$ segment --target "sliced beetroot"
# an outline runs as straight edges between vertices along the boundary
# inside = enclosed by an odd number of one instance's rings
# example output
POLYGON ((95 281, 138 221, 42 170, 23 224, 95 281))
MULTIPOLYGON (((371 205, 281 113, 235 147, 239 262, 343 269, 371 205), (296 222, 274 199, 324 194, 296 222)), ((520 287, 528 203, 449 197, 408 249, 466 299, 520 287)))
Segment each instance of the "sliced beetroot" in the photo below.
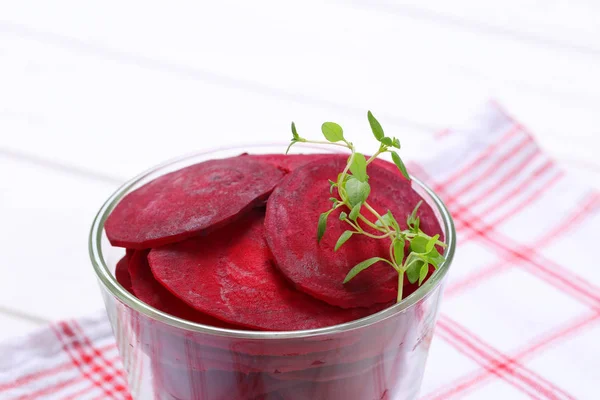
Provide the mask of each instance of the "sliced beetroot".
MULTIPOLYGON (((157 324, 152 320, 141 319, 140 324, 140 338, 144 349, 158 346, 165 349, 162 353, 175 363, 185 362, 187 352, 197 352, 209 356, 208 348, 225 350, 229 352, 229 359, 237 360, 245 356, 261 358, 265 355, 274 359, 280 356, 289 357, 306 355, 314 358, 310 361, 319 360, 324 353, 331 352, 339 353, 340 349, 347 348, 361 339, 363 335, 363 330, 354 330, 346 332, 312 337, 302 337, 294 339, 274 339, 266 341, 261 339, 237 338, 222 336, 199 332, 193 333, 165 324, 157 324)), ((260 360, 261 366, 266 364, 260 360)))
MULTIPOLYGON (((244 154, 240 157, 247 157, 274 165, 275 166, 287 173, 291 172, 313 161, 321 159, 328 159, 332 156, 331 152, 326 154, 256 154, 244 154)), ((403 179, 405 179, 398 169, 396 165, 386 160, 377 157, 372 164, 377 165, 397 175, 403 179)))
POLYGON ((357 377, 361 375, 372 371, 384 361, 384 358, 393 356, 392 354, 380 355, 380 356, 351 363, 335 365, 296 371, 278 374, 271 374, 276 379, 290 381, 299 381, 324 382, 351 377, 357 377))
POLYGON ((159 246, 189 238, 207 230, 217 228, 238 217, 258 204, 262 203, 283 175, 283 172, 271 164, 255 160, 248 157, 232 157, 234 158, 212 160, 193 165, 162 176, 131 192, 119 202, 106 221, 105 227, 108 238, 112 245, 138 249, 142 249, 159 246))
MULTIPOLYGON (((407 278, 405 278, 405 280, 403 290, 403 297, 406 297, 410 295, 416 291, 419 287, 418 282, 412 283, 409 282, 407 278)), ((432 276, 435 271, 435 267, 431 264, 429 267, 428 273, 424 281, 426 281, 432 276)))
POLYGON ((221 349, 231 350, 233 355, 268 356, 272 356, 277 357, 281 356, 290 357, 302 355, 306 355, 330 351, 335 351, 346 346, 350 346, 358 340, 360 335, 354 334, 332 336, 326 337, 300 338, 295 340, 283 339, 278 339, 266 341, 262 340, 244 339, 233 339, 223 340, 217 339, 213 336, 206 335, 194 338, 198 346, 209 346, 221 349))
MULTIPOLYGON (((331 208, 328 179, 335 180, 346 164, 347 155, 331 155, 328 159, 314 161, 288 174, 276 188, 269 198, 265 223, 267 241, 280 271, 300 289, 314 297, 340 307, 365 307, 394 300, 397 294, 397 273, 387 264, 379 263, 362 272, 347 284, 343 284, 344 278, 353 266, 366 259, 377 256, 389 258, 389 240, 371 239, 363 235, 354 235, 337 252, 333 249, 341 234, 350 226, 339 220, 340 208, 330 214, 325 235, 319 244, 316 239, 317 223, 321 213, 331 208)), ((368 169, 371 192, 369 203, 382 213, 391 210, 403 229, 406 228, 406 219, 422 198, 412 189, 411 184, 400 175, 377 164, 371 164, 368 169)), ((437 218, 428 204, 423 203, 418 212, 421 222, 421 229, 429 235, 442 234, 437 218)))
POLYGON ((212 326, 236 329, 233 325, 224 322, 205 314, 201 313, 184 303, 159 284, 153 276, 147 262, 147 251, 135 251, 129 260, 129 274, 131 278, 132 289, 135 296, 142 301, 151 306, 159 310, 177 317, 191 321, 212 326))
MULTIPOLYGON (((236 370, 244 373, 259 372, 264 372, 273 374, 281 379, 297 379, 301 376, 319 376, 324 379, 332 379, 333 373, 339 372, 348 375, 358 367, 357 363, 365 364, 366 360, 374 358, 386 353, 397 351, 398 344, 411 339, 409 326, 405 324, 397 325, 397 319, 395 324, 380 324, 376 332, 364 332, 365 336, 351 345, 343 346, 327 351, 305 355, 287 356, 253 356, 233 351, 229 348, 225 350, 209 346, 201 346, 188 341, 167 341, 161 340, 161 358, 163 362, 181 366, 183 359, 186 367, 201 370, 209 369, 236 370), (286 375, 292 372, 299 372, 300 375, 286 375), (314 369, 319 371, 310 372, 314 369)), ((293 342, 288 345, 289 350, 297 345, 293 342)), ((402 322, 407 319, 402 318, 402 322)))
POLYGON ((117 264, 115 270, 115 277, 119 284, 124 288, 131 293, 133 293, 131 279, 128 269, 128 255, 125 255, 117 264))
POLYGON ((277 331, 307 329, 336 325, 363 317, 374 311, 367 309, 345 310, 331 306, 295 290, 273 266, 269 250, 264 237, 264 215, 256 210, 243 219, 205 237, 192 239, 152 250, 149 255, 149 262, 153 274, 160 283, 179 298, 197 310, 234 324, 251 328, 277 331))
POLYGON ((377 376, 364 376, 366 375, 375 375, 370 373, 357 377, 353 377, 324 382, 309 382, 291 387, 286 389, 280 389, 279 392, 285 400, 304 400, 308 399, 313 400, 391 400, 396 397, 389 397, 385 382, 386 378, 377 376))
POLYGON ((179 368, 152 361, 152 373, 156 391, 161 399, 169 395, 174 399, 224 400, 242 400, 277 399, 278 395, 270 398, 270 394, 277 390, 292 387, 296 384, 274 379, 264 374, 247 374, 214 370, 210 371, 199 371, 186 368, 179 368))
POLYGON ((288 173, 310 162, 330 156, 327 154, 291 154, 287 155, 283 154, 261 154, 255 155, 245 154, 240 157, 246 157, 268 163, 277 167, 287 173, 288 173))
POLYGON ((363 372, 358 376, 347 377, 334 380, 306 382, 293 387, 280 389, 279 393, 287 400, 302 400, 306 399, 317 400, 330 400, 334 399, 353 400, 388 400, 400 398, 396 387, 402 380, 403 364, 406 354, 399 353, 395 355, 385 357, 372 368, 363 372))

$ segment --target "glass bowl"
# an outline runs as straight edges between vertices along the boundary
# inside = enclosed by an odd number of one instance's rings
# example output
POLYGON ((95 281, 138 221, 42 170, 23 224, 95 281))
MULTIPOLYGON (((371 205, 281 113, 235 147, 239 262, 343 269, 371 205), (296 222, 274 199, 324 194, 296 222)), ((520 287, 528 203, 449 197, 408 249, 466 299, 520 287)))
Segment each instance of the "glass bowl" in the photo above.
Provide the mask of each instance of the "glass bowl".
MULTIPOLYGON (((235 156, 245 152, 260 153, 281 153, 286 144, 223 148, 194 154, 170 161, 149 170, 124 184, 102 206, 93 222, 89 243, 91 261, 98 278, 107 312, 128 377, 130 391, 134 399, 187 400, 264 400, 268 399, 311 400, 400 400, 417 398, 422 379, 446 276, 452 261, 455 247, 455 233, 452 218, 442 201, 423 183, 413 177, 413 187, 431 206, 438 218, 446 239, 445 262, 422 286, 398 303, 373 315, 344 324, 311 330, 270 332, 237 330, 214 327, 183 320, 146 305, 123 288, 114 277, 116 263, 124 254, 124 249, 112 247, 105 236, 104 226, 107 217, 123 196, 159 176, 205 160, 235 156)), ((309 147, 311 153, 326 151, 309 147)))

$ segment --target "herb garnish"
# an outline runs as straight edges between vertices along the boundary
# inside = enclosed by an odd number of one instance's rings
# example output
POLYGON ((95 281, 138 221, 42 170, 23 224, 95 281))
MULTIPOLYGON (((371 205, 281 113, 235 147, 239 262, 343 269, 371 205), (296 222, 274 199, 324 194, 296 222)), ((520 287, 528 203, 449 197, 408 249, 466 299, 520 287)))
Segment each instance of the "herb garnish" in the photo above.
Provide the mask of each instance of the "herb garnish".
POLYGON ((308 140, 299 135, 293 121, 291 127, 293 137, 286 154, 295 143, 308 143, 339 146, 349 149, 351 153, 343 171, 339 173, 336 181, 329 180, 331 196, 336 188, 337 197, 330 197, 332 208, 322 213, 319 218, 317 228, 317 240, 320 241, 325 232, 329 215, 334 210, 345 206, 345 211, 341 212, 339 218, 351 227, 341 234, 334 248, 335 252, 354 235, 364 235, 371 238, 390 241, 389 258, 373 257, 360 262, 352 268, 344 279, 345 284, 361 272, 378 262, 385 262, 398 272, 398 288, 397 301, 402 300, 403 283, 405 273, 410 283, 418 282, 420 287, 428 274, 430 264, 437 269, 445 259, 439 252, 435 245, 445 247, 447 245, 439 240, 439 234, 432 237, 420 230, 420 222, 417 213, 422 201, 418 203, 406 221, 408 229, 402 230, 390 209, 381 214, 367 202, 371 189, 366 168, 380 155, 389 151, 395 164, 404 177, 410 179, 405 165, 396 150, 401 148, 399 140, 394 137, 387 137, 377 119, 368 111, 368 119, 373 135, 379 143, 379 148, 375 154, 367 159, 362 153, 358 153, 352 143, 345 139, 341 125, 333 122, 323 122, 321 129, 326 141, 308 140), (363 210, 376 218, 375 224, 364 215, 363 210), (362 226, 369 227, 371 231, 366 231, 362 226), (377 230, 377 234, 371 233, 377 230))

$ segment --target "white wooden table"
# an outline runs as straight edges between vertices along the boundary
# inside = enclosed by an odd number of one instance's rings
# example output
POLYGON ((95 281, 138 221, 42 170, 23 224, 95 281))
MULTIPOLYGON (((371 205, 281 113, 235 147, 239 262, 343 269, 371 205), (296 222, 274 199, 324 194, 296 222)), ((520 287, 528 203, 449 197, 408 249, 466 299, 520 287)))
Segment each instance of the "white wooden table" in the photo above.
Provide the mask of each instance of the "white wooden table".
POLYGON ((165 159, 193 151, 222 145, 289 140, 289 122, 294 119, 302 133, 317 132, 323 120, 339 121, 357 143, 371 143, 365 113, 371 108, 387 129, 402 139, 407 157, 436 145, 431 133, 464 120, 490 97, 499 101, 534 132, 542 146, 575 173, 600 186, 600 30, 600 3, 588 0, 509 0, 500 2, 425 0, 253 1, 169 2, 127 1, 6 1, 0 4, 0 338, 22 334, 50 320, 81 316, 103 307, 87 253, 87 233, 95 211, 121 181, 165 159))

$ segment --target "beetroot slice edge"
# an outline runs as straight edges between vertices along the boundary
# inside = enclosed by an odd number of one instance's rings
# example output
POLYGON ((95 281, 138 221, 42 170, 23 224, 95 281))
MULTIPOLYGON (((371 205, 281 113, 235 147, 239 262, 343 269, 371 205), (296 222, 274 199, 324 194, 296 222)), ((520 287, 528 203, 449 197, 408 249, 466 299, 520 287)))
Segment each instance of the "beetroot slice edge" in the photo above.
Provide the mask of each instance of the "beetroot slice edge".
MULTIPOLYGON (((298 289, 332 305, 346 308, 365 307, 394 300, 397 293, 397 273, 388 265, 381 262, 362 272, 344 286, 343 281, 347 273, 353 266, 366 259, 376 256, 389 258, 389 242, 355 235, 341 248, 336 252, 334 247, 340 235, 351 227, 338 219, 341 209, 334 211, 329 216, 326 233, 319 244, 316 239, 317 222, 321 213, 331 208, 328 179, 336 180, 337 175, 344 167, 347 159, 346 155, 331 155, 328 159, 313 161, 287 175, 275 189, 268 200, 265 223, 267 241, 279 269, 298 289)), ((411 183, 390 169, 373 164, 368 167, 371 189, 370 204, 377 210, 384 212, 391 209, 403 229, 406 225, 406 218, 422 198, 411 188, 411 183)), ((441 227, 430 206, 424 202, 419 210, 422 230, 431 235, 441 233, 441 227)))
POLYGON ((310 162, 320 159, 328 157, 328 154, 252 154, 244 154, 239 157, 245 157, 263 162, 265 162, 273 165, 286 173, 288 173, 310 162))
POLYGON ((202 324, 219 327, 237 329, 237 327, 200 312, 190 307, 172 294, 162 286, 153 276, 147 262, 147 257, 148 251, 135 251, 129 259, 129 272, 131 279, 133 294, 139 299, 149 305, 159 310, 177 317, 202 324))
POLYGON ((157 280, 172 293, 197 310, 237 325, 264 330, 297 330, 329 326, 358 319, 379 310, 360 309, 346 310, 331 306, 294 289, 272 264, 271 256, 264 237, 263 215, 257 210, 242 219, 205 237, 193 239, 152 250, 149 256, 150 267, 157 280))
POLYGON ((129 264, 128 262, 130 255, 128 254, 123 257, 117 262, 115 270, 115 277, 118 283, 125 288, 128 292, 133 293, 131 278, 129 272, 128 268, 129 264))
POLYGON ((134 249, 144 249, 176 242, 222 226, 242 215, 265 200, 284 174, 281 170, 271 164, 246 157, 234 157, 226 159, 210 160, 177 170, 159 177, 126 195, 117 205, 106 220, 105 227, 106 233, 112 245, 134 249))

